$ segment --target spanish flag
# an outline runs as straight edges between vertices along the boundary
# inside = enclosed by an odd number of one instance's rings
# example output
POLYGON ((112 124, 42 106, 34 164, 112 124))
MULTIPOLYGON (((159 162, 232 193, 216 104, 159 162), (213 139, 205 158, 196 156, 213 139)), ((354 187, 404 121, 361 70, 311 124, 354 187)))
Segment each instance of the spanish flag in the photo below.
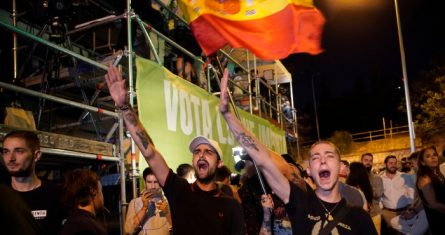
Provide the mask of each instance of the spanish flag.
POLYGON ((244 48, 249 50, 261 59, 282 59, 293 53, 301 53, 318 54, 323 51, 320 45, 322 30, 325 20, 321 12, 314 7, 312 0, 180 0, 179 4, 185 18, 189 23, 194 36, 207 56, 228 44, 235 48, 244 48))

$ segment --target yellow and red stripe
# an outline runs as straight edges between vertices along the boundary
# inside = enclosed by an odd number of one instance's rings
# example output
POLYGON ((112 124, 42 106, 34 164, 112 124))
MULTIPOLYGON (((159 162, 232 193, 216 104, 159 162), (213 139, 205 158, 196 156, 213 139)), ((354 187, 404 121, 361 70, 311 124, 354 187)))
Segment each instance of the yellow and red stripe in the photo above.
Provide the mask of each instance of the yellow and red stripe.
POLYGON ((323 51, 320 45, 322 30, 325 20, 321 12, 313 6, 312 0, 181 0, 180 5, 185 18, 189 23, 195 37, 206 55, 210 55, 227 44, 235 48, 246 48, 262 59, 279 59, 284 58, 293 53, 301 53, 318 54, 323 51))

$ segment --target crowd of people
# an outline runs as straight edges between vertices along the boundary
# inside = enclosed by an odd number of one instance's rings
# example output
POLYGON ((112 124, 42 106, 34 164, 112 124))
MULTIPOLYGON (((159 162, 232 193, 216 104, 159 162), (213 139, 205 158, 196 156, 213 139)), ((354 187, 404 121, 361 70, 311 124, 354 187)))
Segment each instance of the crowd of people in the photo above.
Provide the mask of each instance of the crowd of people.
MULTIPOLYGON (((150 167, 143 171, 143 189, 138 197, 130 201, 125 219, 124 230, 126 234, 150 235, 183 234, 202 235, 217 234, 362 234, 440 234, 440 221, 445 212, 445 178, 440 169, 438 152, 433 146, 424 148, 407 158, 412 164, 406 173, 399 171, 398 157, 390 155, 385 158, 385 170, 378 175, 373 173, 373 154, 363 153, 359 162, 349 162, 342 160, 338 148, 330 141, 320 141, 312 145, 307 156, 307 169, 303 168, 288 155, 280 155, 270 150, 249 131, 243 125, 230 109, 227 89, 228 75, 226 70, 222 78, 219 110, 237 141, 249 157, 245 159, 244 173, 236 187, 232 185, 231 171, 223 163, 224 157, 218 142, 203 136, 197 136, 190 142, 191 164, 181 164, 174 172, 168 165, 163 155, 158 150, 136 114, 129 105, 125 83, 119 71, 111 65, 105 78, 112 98, 123 117, 127 129, 150 167)), ((39 179, 36 175, 36 165, 42 154, 37 135, 28 131, 14 131, 4 136, 1 154, 4 164, 11 178, 10 185, 0 187, 1 192, 9 201, 1 204, 2 228, 8 234, 107 234, 106 227, 98 220, 97 215, 104 207, 104 198, 100 179, 94 172, 87 169, 78 169, 66 172, 62 186, 39 179)))

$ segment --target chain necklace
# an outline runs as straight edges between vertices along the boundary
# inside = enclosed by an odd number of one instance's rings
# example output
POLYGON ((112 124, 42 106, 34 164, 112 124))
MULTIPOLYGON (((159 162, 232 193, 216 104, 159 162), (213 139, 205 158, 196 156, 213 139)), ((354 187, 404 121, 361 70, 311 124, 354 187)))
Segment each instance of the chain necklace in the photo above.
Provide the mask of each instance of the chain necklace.
POLYGON ((328 210, 322 201, 317 197, 318 200, 326 212, 327 213, 326 215, 326 219, 329 221, 333 221, 334 219, 332 215, 332 213, 340 203, 341 201, 341 200, 335 204, 335 206, 330 210, 328 210))

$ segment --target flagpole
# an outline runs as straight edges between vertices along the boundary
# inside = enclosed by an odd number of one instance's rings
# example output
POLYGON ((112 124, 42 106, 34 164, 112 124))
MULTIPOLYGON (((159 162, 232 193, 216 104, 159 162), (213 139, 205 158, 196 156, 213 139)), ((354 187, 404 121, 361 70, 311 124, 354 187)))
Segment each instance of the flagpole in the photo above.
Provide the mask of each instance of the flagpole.
POLYGON ((408 80, 406 65, 405 51, 404 46, 399 13, 398 2, 397 0, 394 0, 396 18, 397 24, 398 36, 400 53, 403 77, 404 90, 405 94, 406 104, 408 123, 410 139, 410 147, 411 153, 415 151, 415 136, 413 123, 412 119, 412 115, 410 99, 409 91, 408 80))

